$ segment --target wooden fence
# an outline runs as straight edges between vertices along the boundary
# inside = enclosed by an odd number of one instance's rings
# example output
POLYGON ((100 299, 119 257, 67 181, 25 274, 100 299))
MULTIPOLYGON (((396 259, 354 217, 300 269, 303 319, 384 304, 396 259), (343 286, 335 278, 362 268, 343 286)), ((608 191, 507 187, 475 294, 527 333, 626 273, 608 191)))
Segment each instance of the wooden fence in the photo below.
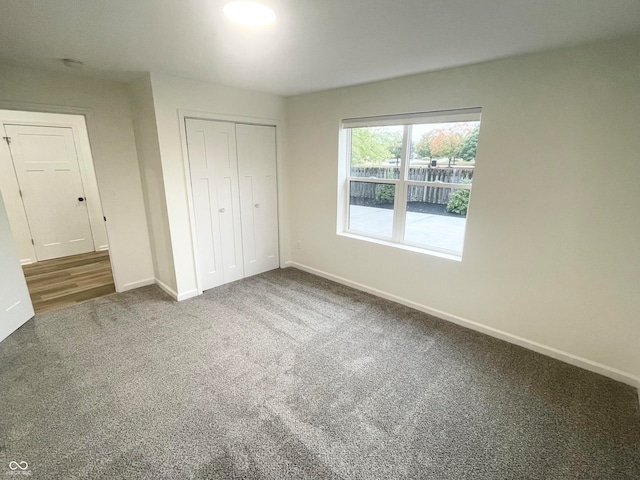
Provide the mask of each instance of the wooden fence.
MULTIPOLYGON (((352 167, 351 172, 352 180, 350 190, 350 194, 353 199, 371 199, 380 203, 386 203, 379 201, 385 198, 384 191, 393 188, 386 184, 372 183, 376 178, 389 179, 398 179, 400 171, 398 167, 352 167), (363 182, 359 182, 352 177, 361 177, 363 182)), ((426 167, 413 167, 409 169, 408 180, 413 181, 428 181, 432 182, 439 181, 445 183, 464 183, 473 179, 473 168, 456 168, 426 167)), ((446 188, 408 185, 408 201, 429 203, 444 204, 448 203, 451 194, 454 189, 446 188)))

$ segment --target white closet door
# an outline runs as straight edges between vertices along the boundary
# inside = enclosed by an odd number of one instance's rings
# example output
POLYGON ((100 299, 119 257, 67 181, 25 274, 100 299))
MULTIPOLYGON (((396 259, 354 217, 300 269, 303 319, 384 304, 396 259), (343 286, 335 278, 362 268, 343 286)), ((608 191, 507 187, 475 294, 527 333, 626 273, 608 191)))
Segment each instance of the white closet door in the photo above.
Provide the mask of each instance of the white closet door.
POLYGON ((238 176, 236 148, 235 125, 231 123, 204 120, 186 119, 187 141, 196 226, 197 252, 202 290, 206 290, 244 277, 241 233, 240 206, 237 180, 238 176))
POLYGON ((275 127, 237 124, 236 128, 241 210, 242 214, 242 232, 245 276, 250 276, 280 267, 279 266, 277 195, 276 148, 275 127))
POLYGON ((0 194, 0 286, 0 340, 4 339, 28 320, 34 316, 34 312, 25 280, 15 247, 3 201, 0 194))
POLYGON ((38 261, 95 251, 75 144, 71 128, 48 127, 20 125, 5 125, 7 136, 11 138, 10 147, 18 180, 22 194, 26 213, 29 223, 38 261))

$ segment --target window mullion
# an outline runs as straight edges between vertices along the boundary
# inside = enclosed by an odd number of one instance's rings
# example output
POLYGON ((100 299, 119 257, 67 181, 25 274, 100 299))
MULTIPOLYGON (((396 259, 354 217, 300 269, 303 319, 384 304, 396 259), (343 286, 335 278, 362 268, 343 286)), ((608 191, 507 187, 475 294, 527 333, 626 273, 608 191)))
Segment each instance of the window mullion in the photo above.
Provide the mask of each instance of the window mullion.
POLYGON ((348 177, 346 181, 362 182, 366 183, 389 184, 396 185, 399 181, 395 179, 389 179, 374 177, 348 177))
POLYGON ((401 155, 399 169, 399 180, 396 187, 394 203, 394 217, 393 238, 395 242, 401 242, 404 237, 406 214, 406 201, 407 195, 406 188, 407 170, 409 162, 409 156, 411 141, 411 126, 405 125, 403 129, 403 138, 401 155))
POLYGON ((435 182, 431 181, 410 180, 406 182, 409 185, 421 186, 439 188, 448 188, 455 189, 472 190, 472 184, 454 183, 448 183, 436 181, 435 182))
POLYGON ((351 174, 352 152, 352 130, 348 130, 346 137, 347 157, 345 177, 346 177, 345 185, 346 193, 346 203, 343 208, 343 214, 344 216, 343 227, 346 232, 350 229, 351 187, 351 179, 350 181, 351 174))

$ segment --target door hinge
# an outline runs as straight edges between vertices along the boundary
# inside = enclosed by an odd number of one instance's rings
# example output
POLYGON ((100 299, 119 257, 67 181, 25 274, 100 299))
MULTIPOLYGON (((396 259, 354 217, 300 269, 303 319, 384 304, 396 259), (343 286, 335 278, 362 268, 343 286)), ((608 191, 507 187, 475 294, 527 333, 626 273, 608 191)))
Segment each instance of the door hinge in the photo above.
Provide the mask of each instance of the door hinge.
POLYGON ((35 245, 34 241, 32 238, 31 241, 32 245, 36 246, 35 245))
POLYGON ((106 222, 107 221, 106 216, 103 216, 104 221, 106 222))
POLYGON ((21 190, 19 190, 19 194, 21 198, 23 198, 23 194, 21 190))
POLYGON ((7 143, 9 146, 11 142, 11 137, 5 136, 3 138, 7 143))

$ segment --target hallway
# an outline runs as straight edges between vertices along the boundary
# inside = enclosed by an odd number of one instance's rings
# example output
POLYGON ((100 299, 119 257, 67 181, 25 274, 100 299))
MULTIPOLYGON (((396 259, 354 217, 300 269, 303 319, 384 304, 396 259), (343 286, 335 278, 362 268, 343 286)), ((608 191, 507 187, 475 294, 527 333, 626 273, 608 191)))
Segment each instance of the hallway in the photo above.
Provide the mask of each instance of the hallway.
POLYGON ((86 300, 114 293, 115 289, 108 251, 101 251, 49 260, 23 266, 24 273, 35 312, 39 313, 79 303, 86 300))

